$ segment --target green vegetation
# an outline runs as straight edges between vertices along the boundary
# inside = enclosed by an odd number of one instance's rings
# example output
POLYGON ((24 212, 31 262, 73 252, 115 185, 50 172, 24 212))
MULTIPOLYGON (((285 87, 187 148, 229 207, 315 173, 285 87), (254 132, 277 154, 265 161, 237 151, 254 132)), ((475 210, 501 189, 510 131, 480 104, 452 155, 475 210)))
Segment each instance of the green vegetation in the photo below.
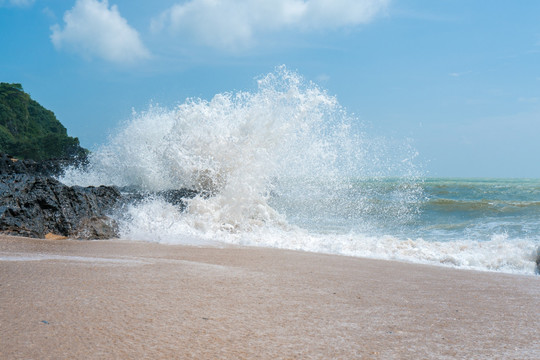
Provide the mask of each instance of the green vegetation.
POLYGON ((78 138, 69 137, 65 128, 56 118, 53 112, 44 108, 38 103, 31 99, 30 95, 24 92, 21 84, 0 83, 0 152, 9 154, 19 158, 37 160, 67 158, 87 155, 88 151, 80 146, 78 138))

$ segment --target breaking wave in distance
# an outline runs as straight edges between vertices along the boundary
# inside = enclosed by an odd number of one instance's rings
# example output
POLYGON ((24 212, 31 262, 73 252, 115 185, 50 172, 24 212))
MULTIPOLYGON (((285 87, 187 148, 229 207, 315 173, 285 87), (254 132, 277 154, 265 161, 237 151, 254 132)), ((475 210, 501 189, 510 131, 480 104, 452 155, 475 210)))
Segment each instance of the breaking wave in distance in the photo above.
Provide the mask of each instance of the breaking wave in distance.
POLYGON ((421 173, 414 163, 416 152, 407 142, 395 142, 366 135, 359 120, 345 111, 334 96, 281 65, 273 72, 257 79, 257 90, 217 94, 210 100, 190 99, 171 109, 153 105, 143 112, 135 113, 106 144, 90 155, 88 166, 83 169, 69 168, 61 180, 68 184, 87 185, 114 185, 148 194, 144 200, 128 205, 117 215, 123 238, 170 243, 203 243, 212 241, 401 260, 513 272, 532 273, 535 241, 509 242, 490 236, 482 243, 460 238, 450 241, 424 240, 411 230, 417 221, 426 198, 421 173), (155 194, 160 191, 182 188, 196 189, 200 194, 187 202, 187 208, 184 212, 155 194), (506 250, 490 258, 488 252, 502 247, 506 250))

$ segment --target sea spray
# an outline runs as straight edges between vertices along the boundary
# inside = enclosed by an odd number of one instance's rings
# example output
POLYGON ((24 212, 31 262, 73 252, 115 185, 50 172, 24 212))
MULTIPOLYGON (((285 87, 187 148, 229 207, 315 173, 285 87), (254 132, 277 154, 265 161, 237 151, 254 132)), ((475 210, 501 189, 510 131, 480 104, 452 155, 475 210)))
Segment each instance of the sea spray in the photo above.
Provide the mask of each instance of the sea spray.
MULTIPOLYGON (((122 127, 109 143, 91 155, 89 167, 83 172, 77 169, 69 169, 63 180, 69 183, 92 185, 102 184, 135 187, 143 191, 155 191, 184 188, 191 188, 211 196, 200 196, 190 201, 186 215, 178 215, 182 222, 191 221, 194 227, 205 232, 225 231, 229 232, 250 231, 255 227, 288 224, 284 212, 290 212, 302 198, 313 199, 310 205, 313 217, 324 216, 341 208, 341 195, 353 186, 352 178, 385 175, 391 167, 387 164, 380 170, 386 156, 381 152, 382 145, 374 152, 375 144, 362 134, 351 130, 354 121, 339 104, 336 98, 282 66, 257 81, 258 91, 216 94, 211 100, 191 99, 171 110, 152 105, 146 112, 134 113, 132 120, 122 127), (279 209, 272 208, 268 202, 274 203, 279 209)), ((394 215, 404 217, 409 215, 411 202, 398 209, 394 215)), ((358 201, 347 213, 364 212, 366 203, 358 201)))
POLYGON ((123 238, 168 243, 204 243, 211 241, 410 261, 507 272, 532 273, 534 268, 533 252, 538 246, 538 237, 520 233, 510 239, 503 230, 483 232, 482 223, 470 225, 466 232, 449 230, 457 224, 446 224, 447 210, 432 207, 440 200, 431 198, 433 189, 425 184, 415 160, 417 153, 411 144, 368 135, 362 131, 362 123, 339 105, 337 98, 283 66, 257 79, 257 90, 217 94, 211 100, 189 99, 172 109, 152 105, 145 111, 134 113, 131 119, 120 127, 110 141, 92 154, 87 167, 67 169, 63 182, 80 185, 117 185, 150 196, 128 205, 115 215, 120 224, 123 238), (155 193, 180 188, 196 189, 200 195, 187 201, 187 209, 182 211, 155 193), (478 236, 471 237, 475 230, 480 228, 478 236))

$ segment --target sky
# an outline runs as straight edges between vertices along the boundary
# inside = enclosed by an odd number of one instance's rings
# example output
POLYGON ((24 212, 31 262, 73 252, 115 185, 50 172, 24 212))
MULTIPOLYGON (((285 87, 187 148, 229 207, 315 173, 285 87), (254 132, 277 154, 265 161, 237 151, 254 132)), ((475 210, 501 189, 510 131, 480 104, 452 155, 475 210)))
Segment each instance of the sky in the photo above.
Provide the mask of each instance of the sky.
POLYGON ((84 147, 95 149, 105 142, 112 131, 130 118, 133 110, 144 111, 152 103, 172 107, 191 97, 211 99, 216 93, 256 89, 256 77, 269 73, 282 64, 325 89, 373 135, 412 143, 419 153, 418 160, 428 177, 540 177, 540 1, 532 0, 270 0, 0 0, 0 82, 19 83, 37 101, 54 112, 67 129, 69 135, 78 137, 84 147))

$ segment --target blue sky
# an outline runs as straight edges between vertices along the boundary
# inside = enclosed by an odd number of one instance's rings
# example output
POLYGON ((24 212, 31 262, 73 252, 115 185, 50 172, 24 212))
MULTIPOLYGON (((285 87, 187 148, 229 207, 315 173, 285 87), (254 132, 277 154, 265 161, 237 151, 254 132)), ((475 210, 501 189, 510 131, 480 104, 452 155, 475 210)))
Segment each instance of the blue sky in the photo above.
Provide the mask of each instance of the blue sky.
POLYGON ((472 0, 263 0, 256 1, 170 0, 143 1, 139 0, 0 0, 0 81, 21 83, 34 99, 53 111, 71 135, 79 137, 83 146, 93 149, 105 142, 109 133, 123 121, 129 119, 132 109, 143 110, 152 102, 171 107, 189 97, 211 98, 217 92, 255 89, 255 77, 272 71, 277 66, 283 64, 336 95, 340 103, 375 135, 398 139, 411 139, 429 176, 484 177, 540 177, 540 1, 472 0))

